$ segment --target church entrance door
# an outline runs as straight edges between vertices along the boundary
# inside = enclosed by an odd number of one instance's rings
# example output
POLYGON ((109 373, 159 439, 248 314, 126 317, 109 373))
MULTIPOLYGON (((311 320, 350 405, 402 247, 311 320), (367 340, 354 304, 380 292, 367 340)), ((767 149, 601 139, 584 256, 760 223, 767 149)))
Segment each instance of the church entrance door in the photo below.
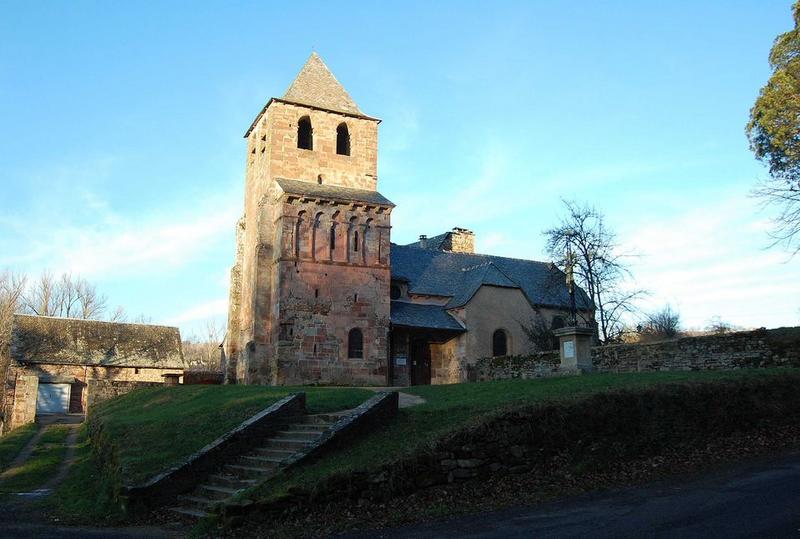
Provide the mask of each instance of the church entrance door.
POLYGON ((411 385, 430 385, 431 381, 431 360, 430 345, 426 339, 416 339, 412 341, 410 363, 411 361, 410 378, 411 385))

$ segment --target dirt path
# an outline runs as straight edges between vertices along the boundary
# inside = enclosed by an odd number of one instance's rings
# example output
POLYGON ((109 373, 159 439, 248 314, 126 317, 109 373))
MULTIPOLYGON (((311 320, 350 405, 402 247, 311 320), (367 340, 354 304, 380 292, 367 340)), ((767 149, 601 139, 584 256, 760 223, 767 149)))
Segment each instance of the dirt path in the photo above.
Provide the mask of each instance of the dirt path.
POLYGON ((406 408, 422 404, 427 401, 423 398, 418 396, 403 392, 403 388, 393 387, 377 387, 375 388, 368 388, 377 392, 386 391, 397 391, 399 398, 399 408, 406 408))

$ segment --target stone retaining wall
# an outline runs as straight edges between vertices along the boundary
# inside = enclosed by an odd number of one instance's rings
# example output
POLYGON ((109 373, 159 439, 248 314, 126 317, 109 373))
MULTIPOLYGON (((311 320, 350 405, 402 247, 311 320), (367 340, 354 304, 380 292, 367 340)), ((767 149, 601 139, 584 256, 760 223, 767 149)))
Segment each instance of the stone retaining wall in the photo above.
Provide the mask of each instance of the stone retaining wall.
POLYGON ((469 381, 479 381, 513 379, 526 379, 552 376, 561 374, 559 370, 559 355, 557 351, 535 353, 528 356, 508 356, 480 359, 473 366, 469 366, 467 376, 469 381))
POLYGON ((121 395, 127 394, 135 389, 150 387, 162 387, 164 384, 160 382, 128 381, 100 380, 91 379, 87 381, 87 410, 99 403, 121 395))

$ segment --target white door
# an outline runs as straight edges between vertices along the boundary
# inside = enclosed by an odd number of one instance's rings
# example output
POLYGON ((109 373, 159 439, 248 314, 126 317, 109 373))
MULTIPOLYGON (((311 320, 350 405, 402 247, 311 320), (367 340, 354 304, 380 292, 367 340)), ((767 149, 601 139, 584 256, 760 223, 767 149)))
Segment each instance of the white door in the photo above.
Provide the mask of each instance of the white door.
POLYGON ((38 394, 36 408, 37 414, 66 414, 69 408, 70 390, 70 384, 54 384, 40 383, 38 387, 38 394))

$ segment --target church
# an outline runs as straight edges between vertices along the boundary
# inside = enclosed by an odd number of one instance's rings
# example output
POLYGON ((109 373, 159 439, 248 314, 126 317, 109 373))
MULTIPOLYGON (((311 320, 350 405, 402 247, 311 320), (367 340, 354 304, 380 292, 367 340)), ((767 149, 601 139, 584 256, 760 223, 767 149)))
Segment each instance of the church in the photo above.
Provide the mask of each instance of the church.
MULTIPOLYGON (((227 383, 286 385, 312 384, 396 386, 466 381, 470 364, 484 357, 527 354, 538 350, 530 335, 531 327, 558 328, 569 318, 570 304, 564 273, 550 263, 474 253, 475 234, 459 226, 435 236, 420 235, 417 242, 402 246, 391 242, 391 216, 394 204, 378 191, 378 118, 364 114, 316 53, 312 54, 282 98, 271 97, 245 133, 247 144, 244 213, 236 226, 236 258, 231 270, 228 327, 223 347, 223 368, 227 383)), ((578 289, 577 306, 587 320, 592 318, 591 301, 578 289)))

